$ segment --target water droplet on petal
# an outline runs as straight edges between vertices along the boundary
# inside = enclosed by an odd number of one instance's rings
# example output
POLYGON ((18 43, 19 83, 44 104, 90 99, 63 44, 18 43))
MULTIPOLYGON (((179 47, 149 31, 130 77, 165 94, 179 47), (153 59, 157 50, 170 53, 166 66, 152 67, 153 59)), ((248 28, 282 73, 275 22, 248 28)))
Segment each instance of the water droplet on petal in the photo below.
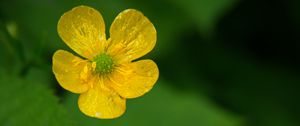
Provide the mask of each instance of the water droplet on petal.
POLYGON ((95 115, 96 117, 100 117, 101 115, 101 113, 100 112, 96 112, 95 115))

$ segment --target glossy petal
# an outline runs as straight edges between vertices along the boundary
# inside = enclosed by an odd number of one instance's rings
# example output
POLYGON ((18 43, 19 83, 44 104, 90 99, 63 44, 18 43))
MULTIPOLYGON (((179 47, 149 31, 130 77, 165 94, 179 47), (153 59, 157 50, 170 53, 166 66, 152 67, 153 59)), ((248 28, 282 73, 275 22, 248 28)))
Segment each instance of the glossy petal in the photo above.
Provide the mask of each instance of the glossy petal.
POLYGON ((135 62, 119 67, 117 67, 110 78, 111 84, 109 82, 109 86, 110 86, 118 92, 122 97, 127 98, 135 98, 140 96, 144 94, 150 90, 158 79, 159 72, 156 64, 151 60, 142 60, 135 62))
POLYGON ((105 25, 102 17, 100 13, 96 10, 92 8, 85 6, 78 6, 80 7, 76 7, 69 11, 64 14, 60 19, 58 23, 58 32, 63 41, 71 48, 80 55, 86 58, 91 59, 102 51, 105 46, 106 42, 105 31, 105 25))
POLYGON ((81 94, 79 98, 78 103, 80 110, 85 114, 92 117, 104 119, 108 119, 115 118, 120 116, 125 112, 126 106, 126 100, 120 97, 117 93, 103 85, 103 80, 98 77, 95 77, 93 81, 94 81, 94 86, 85 93, 81 94))
POLYGON ((140 12, 136 10, 132 9, 127 9, 119 14, 114 21, 111 26, 110 31, 110 35, 108 52, 122 61, 122 60, 129 61, 136 59, 146 54, 151 51, 154 47, 156 42, 156 32, 155 28, 151 22, 140 12))
POLYGON ((78 57, 66 51, 62 50, 57 50, 53 56, 53 65, 52 69, 55 76, 60 85, 65 89, 70 91, 74 93, 82 93, 88 90, 89 86, 87 83, 88 82, 91 75, 90 70, 91 72, 91 66, 89 62, 78 57))

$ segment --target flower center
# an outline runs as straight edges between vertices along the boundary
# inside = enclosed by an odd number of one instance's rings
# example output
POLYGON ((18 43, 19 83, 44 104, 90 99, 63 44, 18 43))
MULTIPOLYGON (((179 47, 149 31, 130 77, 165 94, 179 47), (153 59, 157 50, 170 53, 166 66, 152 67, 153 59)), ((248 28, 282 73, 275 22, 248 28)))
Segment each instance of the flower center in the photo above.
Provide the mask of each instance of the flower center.
POLYGON ((102 54, 100 54, 95 57, 94 60, 96 66, 95 67, 95 71, 98 73, 103 74, 110 73, 112 71, 113 67, 114 63, 113 65, 113 61, 112 57, 104 53, 102 54))

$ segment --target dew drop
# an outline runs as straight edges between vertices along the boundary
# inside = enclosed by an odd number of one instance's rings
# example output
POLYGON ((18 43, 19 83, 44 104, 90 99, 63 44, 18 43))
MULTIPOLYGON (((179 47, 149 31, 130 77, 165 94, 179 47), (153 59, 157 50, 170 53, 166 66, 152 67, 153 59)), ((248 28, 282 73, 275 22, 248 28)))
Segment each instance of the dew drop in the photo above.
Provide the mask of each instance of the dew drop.
POLYGON ((96 117, 100 117, 101 115, 101 113, 100 112, 96 112, 95 115, 96 117))

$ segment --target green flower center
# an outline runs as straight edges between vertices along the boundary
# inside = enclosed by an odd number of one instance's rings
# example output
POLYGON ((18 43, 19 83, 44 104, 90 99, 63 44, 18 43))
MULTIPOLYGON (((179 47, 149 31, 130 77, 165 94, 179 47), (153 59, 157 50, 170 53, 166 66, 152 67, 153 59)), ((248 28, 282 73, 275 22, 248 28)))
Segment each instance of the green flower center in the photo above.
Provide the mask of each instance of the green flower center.
POLYGON ((102 54, 97 55, 94 59, 94 61, 96 64, 95 71, 98 73, 102 74, 106 74, 111 72, 113 68, 113 61, 112 57, 104 53, 102 54))

